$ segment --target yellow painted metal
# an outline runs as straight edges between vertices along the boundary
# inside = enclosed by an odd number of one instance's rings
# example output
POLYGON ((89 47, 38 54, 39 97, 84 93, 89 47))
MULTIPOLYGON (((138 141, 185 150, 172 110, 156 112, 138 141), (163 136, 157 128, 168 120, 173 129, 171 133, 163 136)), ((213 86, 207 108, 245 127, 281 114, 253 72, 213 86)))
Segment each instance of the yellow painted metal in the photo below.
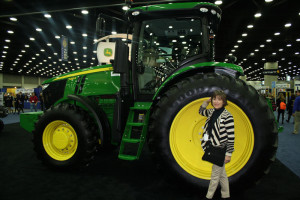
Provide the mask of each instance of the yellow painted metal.
POLYGON ((77 135, 75 131, 71 125, 64 121, 60 120, 56 120, 48 124, 44 130, 43 135, 43 140, 42 138, 44 148, 48 155, 52 158, 59 161, 64 161, 69 159, 74 155, 76 151, 78 146, 78 142, 77 135))
POLYGON ((81 75, 94 73, 98 72, 107 71, 112 71, 113 69, 113 67, 108 67, 104 68, 98 68, 96 69, 83 71, 75 73, 64 75, 65 76, 58 77, 54 79, 55 81, 58 80, 71 77, 77 76, 81 75))
MULTIPOLYGON (((210 180, 212 164, 201 159, 204 153, 202 148, 200 139, 203 137, 203 130, 206 118, 199 114, 199 109, 203 102, 209 98, 201 98, 188 104, 178 112, 172 123, 169 136, 170 146, 173 155, 178 164, 188 173, 201 179, 210 180)), ((254 132, 250 120, 240 107, 229 101, 226 108, 233 116, 235 124, 235 142, 234 146, 235 150, 232 155, 231 162, 225 166, 228 177, 232 176, 241 170, 247 163, 253 151, 254 143, 254 132)), ((206 109, 213 108, 210 104, 206 109)))

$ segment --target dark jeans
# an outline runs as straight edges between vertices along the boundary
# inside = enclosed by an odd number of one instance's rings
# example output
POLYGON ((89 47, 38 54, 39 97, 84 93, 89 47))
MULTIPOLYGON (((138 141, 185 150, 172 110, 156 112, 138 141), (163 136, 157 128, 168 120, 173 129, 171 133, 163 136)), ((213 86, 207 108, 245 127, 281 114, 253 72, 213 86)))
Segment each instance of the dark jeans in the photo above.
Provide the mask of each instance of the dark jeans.
POLYGON ((284 114, 285 110, 278 109, 278 113, 277 120, 279 124, 279 120, 281 114, 282 116, 282 124, 284 121, 284 114))

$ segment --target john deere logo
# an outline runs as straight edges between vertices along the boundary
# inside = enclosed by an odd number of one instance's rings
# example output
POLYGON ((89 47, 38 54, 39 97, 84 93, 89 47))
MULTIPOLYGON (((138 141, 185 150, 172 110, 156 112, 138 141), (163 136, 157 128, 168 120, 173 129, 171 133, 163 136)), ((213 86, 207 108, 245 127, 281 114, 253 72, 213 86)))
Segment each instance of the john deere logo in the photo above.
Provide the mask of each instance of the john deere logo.
POLYGON ((112 55, 112 49, 110 48, 105 48, 104 51, 104 55, 107 57, 111 57, 112 55))

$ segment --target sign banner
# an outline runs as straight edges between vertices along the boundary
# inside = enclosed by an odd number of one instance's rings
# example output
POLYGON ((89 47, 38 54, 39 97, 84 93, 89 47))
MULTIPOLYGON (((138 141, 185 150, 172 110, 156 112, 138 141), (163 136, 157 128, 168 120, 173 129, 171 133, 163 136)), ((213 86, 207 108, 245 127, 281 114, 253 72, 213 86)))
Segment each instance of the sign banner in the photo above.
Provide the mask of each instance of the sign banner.
POLYGON ((287 89, 285 88, 290 88, 290 84, 281 83, 281 84, 276 83, 276 88, 287 89))
POLYGON ((29 89, 21 88, 17 88, 16 90, 16 94, 19 94, 17 93, 22 92, 24 95, 25 93, 29 94, 34 92, 34 89, 29 89))
POLYGON ((68 38, 66 36, 62 36, 61 39, 61 57, 62 61, 68 61, 68 38))
POLYGON ((280 71, 277 69, 264 69, 263 71, 263 75, 271 75, 278 76, 280 71))

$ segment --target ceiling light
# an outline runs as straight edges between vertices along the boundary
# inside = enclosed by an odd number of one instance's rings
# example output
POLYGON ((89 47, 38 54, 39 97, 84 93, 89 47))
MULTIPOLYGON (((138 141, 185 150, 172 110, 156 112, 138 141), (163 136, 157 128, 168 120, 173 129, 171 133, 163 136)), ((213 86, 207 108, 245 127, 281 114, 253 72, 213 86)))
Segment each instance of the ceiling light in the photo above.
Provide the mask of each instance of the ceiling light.
POLYGON ((8 39, 6 39, 5 42, 9 42, 7 43, 12 42, 8 39))
POLYGON ((239 43, 240 43, 244 42, 241 40, 236 41, 239 43))
POLYGON ((10 34, 11 34, 15 33, 11 30, 6 31, 10 34))
POLYGON ((274 0, 265 0, 266 3, 272 2, 274 0))
POLYGON ((97 52, 98 51, 94 51, 92 52, 96 54, 97 52))
POLYGON ((290 47, 292 46, 292 44, 288 44, 285 46, 290 47))
POLYGON ((77 54, 77 52, 73 52, 73 54, 77 54))
POLYGON ((254 16, 257 18, 261 17, 263 15, 260 13, 256 13, 254 16))
POLYGON ((234 48, 238 48, 240 46, 236 45, 235 44, 234 48))
POLYGON ((247 36, 247 33, 243 33, 242 36, 245 37, 247 36))
POLYGON ((266 46, 263 44, 259 46, 262 48, 266 46))
POLYGON ((43 30, 40 28, 36 28, 36 31, 41 32, 43 30))
POLYGON ((36 40, 35 39, 35 38, 30 37, 32 38, 28 38, 32 41, 36 40))
POLYGON ((85 33, 82 34, 83 37, 87 37, 88 35, 85 33))
POLYGON ((5 50, 6 49, 10 48, 8 46, 4 46, 5 50))
POLYGON ((60 36, 55 36, 56 39, 60 39, 60 36))
POLYGON ((266 42, 271 42, 272 40, 271 39, 267 39, 266 42))
POLYGON ((31 47, 29 45, 25 45, 26 49, 27 48, 31 47))
POLYGON ((40 51, 44 52, 46 50, 42 49, 40 51))
POLYGON ((83 49, 87 49, 87 47, 83 47, 83 49))
POLYGON ((174 26, 169 26, 169 29, 172 29, 173 27, 174 26))
POLYGON ((49 14, 44 14, 44 17, 47 18, 51 18, 51 15, 49 14))
POLYGON ((51 43, 47 43, 47 46, 52 46, 52 44, 51 43))
POLYGON ((72 29, 72 26, 71 25, 67 25, 66 28, 68 29, 72 29))
POLYGON ((87 14, 89 13, 88 10, 82 10, 81 13, 86 15, 87 14))
POLYGON ((10 17, 10 20, 13 21, 17 21, 17 18, 13 17, 10 17))
POLYGON ((276 33, 273 34, 277 36, 280 35, 280 32, 276 32, 276 33))
POLYGON ((223 2, 220 0, 216 0, 218 1, 215 1, 216 6, 217 5, 221 5, 223 2))
POLYGON ((288 23, 283 26, 288 27, 289 27, 293 24, 290 23, 288 23))
POLYGON ((73 41, 71 42, 69 43, 71 44, 75 44, 75 42, 73 41))
POLYGON ((258 50, 260 49, 255 49, 256 52, 260 51, 258 50))
POLYGON ((122 7, 122 10, 126 11, 129 10, 129 7, 126 5, 122 7))
POLYGON ((251 28, 255 27, 251 24, 247 26, 247 28, 251 28))
POLYGON ((110 32, 113 34, 117 34, 117 32, 115 31, 110 32))
POLYGON ((297 38, 296 41, 299 42, 300 40, 300 38, 297 38))

